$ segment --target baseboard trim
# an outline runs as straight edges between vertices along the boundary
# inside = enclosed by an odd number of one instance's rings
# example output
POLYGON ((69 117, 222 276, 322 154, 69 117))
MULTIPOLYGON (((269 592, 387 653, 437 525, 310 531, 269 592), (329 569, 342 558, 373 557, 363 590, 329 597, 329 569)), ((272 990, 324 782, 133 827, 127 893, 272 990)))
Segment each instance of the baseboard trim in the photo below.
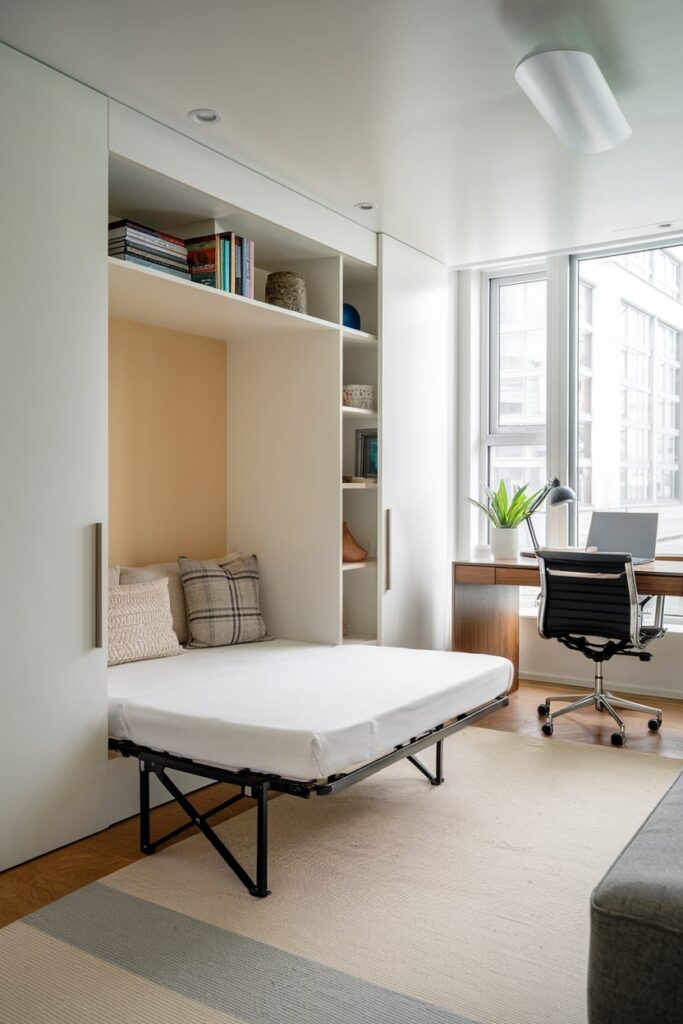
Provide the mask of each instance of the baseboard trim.
MULTIPOLYGON (((592 681, 577 681, 575 677, 567 677, 557 674, 531 672, 520 669, 520 679, 534 682, 556 684, 568 687, 569 689, 588 690, 592 689, 592 681)), ((607 689, 611 687, 613 691, 631 694, 641 694, 647 696, 678 700, 683 700, 683 694, 679 692, 663 691, 647 685, 634 685, 615 681, 612 685, 607 678, 604 683, 607 689)))

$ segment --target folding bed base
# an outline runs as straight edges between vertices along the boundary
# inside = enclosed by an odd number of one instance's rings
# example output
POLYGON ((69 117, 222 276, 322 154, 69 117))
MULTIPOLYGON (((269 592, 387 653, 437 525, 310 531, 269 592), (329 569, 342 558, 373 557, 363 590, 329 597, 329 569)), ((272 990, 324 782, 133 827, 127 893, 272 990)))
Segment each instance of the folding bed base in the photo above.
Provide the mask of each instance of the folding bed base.
POLYGON ((242 883, 253 896, 266 898, 270 893, 267 882, 268 864, 268 800, 270 792, 283 793, 307 799, 312 795, 325 796, 334 794, 378 772, 399 760, 406 758, 435 786, 443 783, 443 739, 508 704, 508 697, 503 695, 473 711, 461 715, 397 746, 391 751, 346 773, 331 775, 327 779, 304 782, 287 779, 277 775, 254 772, 248 769, 233 771, 203 764, 191 759, 175 756, 135 744, 127 740, 109 739, 109 747, 126 757, 136 757, 139 763, 140 795, 140 848, 143 853, 151 855, 163 844, 196 826, 242 883), (255 798, 257 807, 256 848, 256 881, 252 878, 209 824, 209 819, 244 798, 255 798), (167 774, 167 770, 177 770, 216 782, 227 783, 239 787, 239 793, 201 814, 167 774), (189 821, 159 838, 152 840, 150 813, 150 773, 154 774, 187 815, 189 821), (432 744, 436 746, 436 764, 433 773, 415 755, 432 744))

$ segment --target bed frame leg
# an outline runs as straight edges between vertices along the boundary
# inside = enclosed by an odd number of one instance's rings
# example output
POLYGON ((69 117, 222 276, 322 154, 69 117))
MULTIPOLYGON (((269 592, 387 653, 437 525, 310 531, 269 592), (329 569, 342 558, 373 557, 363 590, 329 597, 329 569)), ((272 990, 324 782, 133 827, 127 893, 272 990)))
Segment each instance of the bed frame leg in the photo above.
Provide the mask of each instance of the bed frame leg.
POLYGON ((267 885, 268 863, 268 800, 269 786, 266 781, 255 788, 255 795, 257 802, 257 872, 256 885, 249 890, 253 896, 261 898, 267 897, 270 893, 267 885))
POLYGON ((150 844, 150 791, 149 768, 144 760, 140 758, 139 765, 139 792, 140 814, 140 849, 143 854, 153 854, 155 847, 150 844))
POLYGON ((432 785, 440 785, 444 782, 443 769, 443 740, 439 740, 436 745, 436 773, 434 778, 430 780, 432 785))
POLYGON ((407 760, 417 768, 429 781, 431 785, 436 786, 440 785, 444 782, 443 769, 443 740, 436 741, 436 769, 434 774, 414 755, 408 755, 407 760))

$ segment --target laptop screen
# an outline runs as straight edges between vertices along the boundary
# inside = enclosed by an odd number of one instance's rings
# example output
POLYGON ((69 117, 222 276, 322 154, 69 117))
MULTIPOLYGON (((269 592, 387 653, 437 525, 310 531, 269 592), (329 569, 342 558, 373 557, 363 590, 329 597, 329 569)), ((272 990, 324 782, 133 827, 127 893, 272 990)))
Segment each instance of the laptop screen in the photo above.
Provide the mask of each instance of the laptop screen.
POLYGON ((650 560, 655 558, 658 521, 658 513, 596 512, 592 516, 586 547, 589 549, 593 548, 600 552, 629 552, 636 558, 650 560))

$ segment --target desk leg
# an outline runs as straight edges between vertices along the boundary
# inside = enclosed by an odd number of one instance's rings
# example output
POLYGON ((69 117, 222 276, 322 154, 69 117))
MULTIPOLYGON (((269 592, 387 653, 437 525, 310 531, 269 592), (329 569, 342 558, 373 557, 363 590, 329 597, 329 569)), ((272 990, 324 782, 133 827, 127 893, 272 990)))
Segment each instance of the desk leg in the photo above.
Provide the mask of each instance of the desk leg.
POLYGON ((513 690, 518 689, 519 659, 519 587, 468 583, 455 583, 453 589, 453 650, 474 653, 484 653, 506 657, 514 664, 513 690))

